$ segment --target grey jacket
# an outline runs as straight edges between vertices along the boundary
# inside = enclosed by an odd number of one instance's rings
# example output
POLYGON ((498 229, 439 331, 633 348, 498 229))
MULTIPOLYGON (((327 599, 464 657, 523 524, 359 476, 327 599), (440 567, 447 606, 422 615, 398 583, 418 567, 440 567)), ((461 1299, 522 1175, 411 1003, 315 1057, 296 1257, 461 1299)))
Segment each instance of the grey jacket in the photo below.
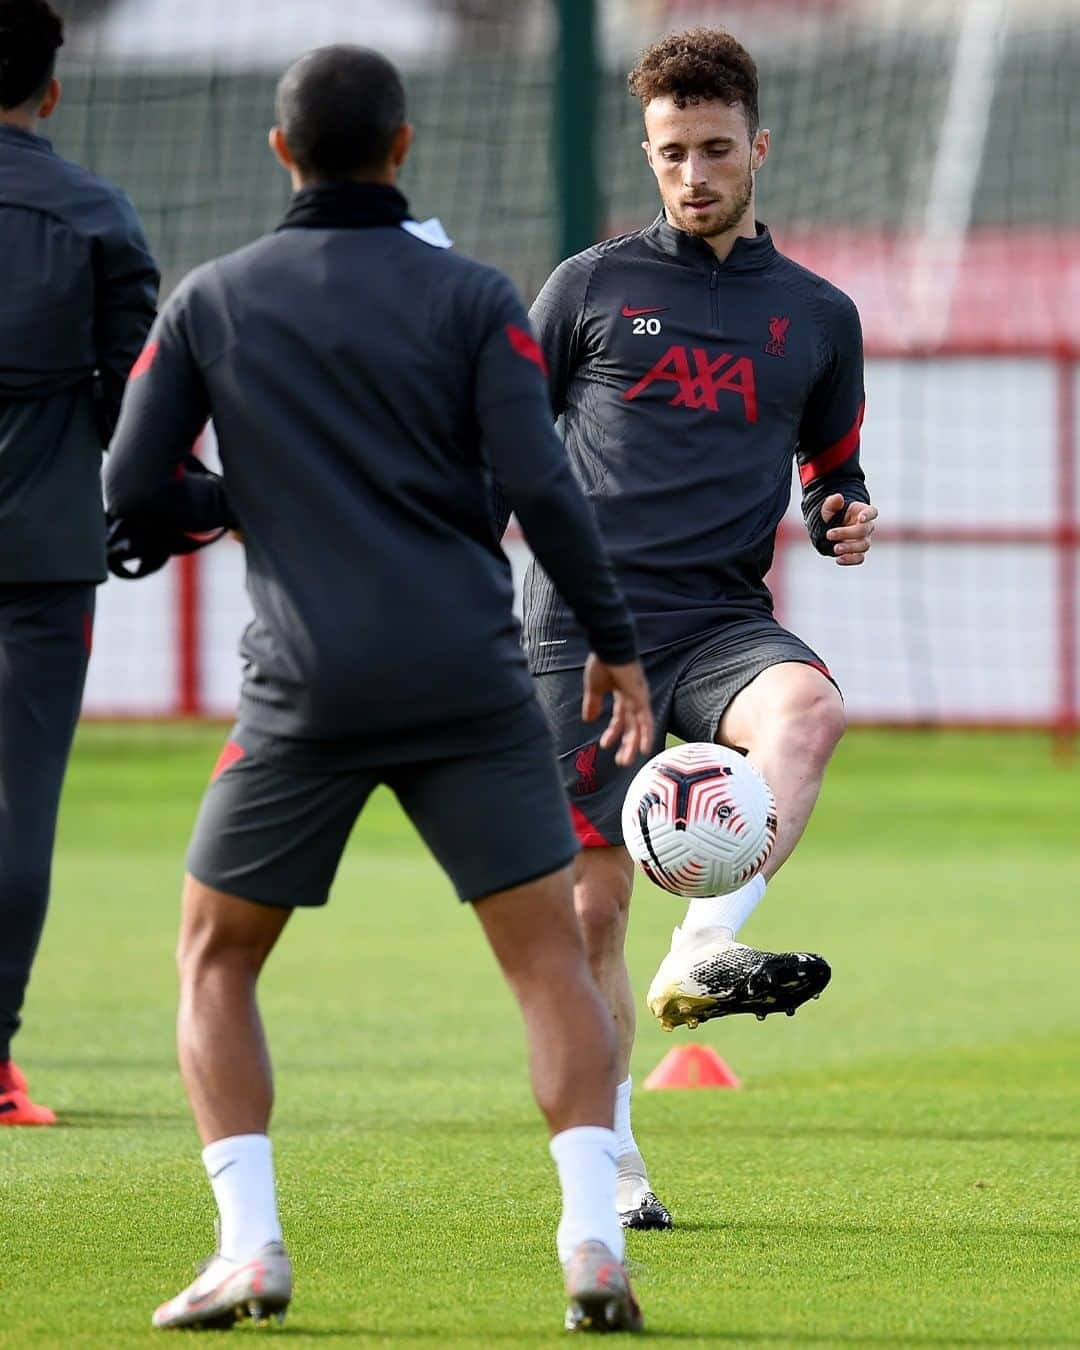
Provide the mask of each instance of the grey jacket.
POLYGON ((134 209, 124 193, 55 154, 47 139, 7 126, 0 126, 0 582, 101 581, 104 577, 104 525, 100 481, 101 454, 115 425, 127 375, 143 344, 155 314, 159 275, 134 209))
MULTIPOLYGON (((859 455, 864 405, 862 336, 856 307, 839 289, 782 255, 760 223, 755 238, 740 238, 722 264, 704 240, 672 227, 662 214, 646 229, 602 242, 559 265, 532 306, 530 318, 547 362, 553 412, 565 418, 565 443, 572 467, 589 499, 637 627, 643 652, 700 636, 735 617, 770 614, 773 602, 764 578, 771 567, 776 531, 789 505, 793 460, 798 464, 805 521, 816 549, 832 554, 819 508, 828 495, 839 492, 848 502, 869 500, 859 455)), ((533 673, 580 666, 587 652, 581 629, 540 566, 533 566, 525 583, 525 641, 533 673)))
POLYGON ((279 231, 193 272, 168 300, 131 378, 105 476, 109 510, 126 517, 175 515, 175 524, 197 531, 221 522, 193 512, 194 500, 177 468, 209 415, 214 418, 231 512, 244 537, 254 621, 245 634, 241 717, 247 727, 278 738, 334 742, 379 763, 475 752, 478 724, 534 699, 513 616, 511 571, 490 526, 488 478, 494 471, 531 544, 599 655, 610 662, 632 661, 636 653, 634 630, 590 514, 551 422, 542 358, 512 284, 501 273, 455 254, 408 216, 406 200, 388 185, 346 184, 303 189, 279 231))

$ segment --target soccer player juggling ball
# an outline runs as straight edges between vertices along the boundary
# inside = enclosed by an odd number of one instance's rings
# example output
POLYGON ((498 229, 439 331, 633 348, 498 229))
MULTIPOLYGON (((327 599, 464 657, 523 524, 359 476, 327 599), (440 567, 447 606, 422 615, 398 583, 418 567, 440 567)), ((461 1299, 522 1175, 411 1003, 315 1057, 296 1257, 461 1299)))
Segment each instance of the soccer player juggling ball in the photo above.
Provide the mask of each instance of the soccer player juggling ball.
POLYGON ((637 1329, 641 1320, 621 1263, 623 1236, 615 1207, 615 1028, 589 969, 573 907, 571 862, 577 848, 550 738, 520 647, 508 564, 490 530, 488 475, 497 473, 533 546, 594 649, 578 687, 582 716, 592 722, 609 694, 615 706, 600 740, 620 764, 633 765, 652 743, 652 717, 631 619, 551 421, 542 357, 511 284, 501 273, 453 254, 438 222, 416 223, 394 182, 412 139, 397 71, 374 51, 334 46, 308 54, 283 76, 271 144, 297 191, 277 231, 192 273, 168 301, 132 378, 106 473, 107 503, 116 517, 209 529, 234 522, 243 536, 254 619, 244 638, 245 671, 238 722, 204 798, 189 852, 181 918, 179 1056, 220 1218, 219 1250, 193 1285, 155 1312, 158 1327, 206 1325, 284 1310, 292 1294, 292 1268, 281 1242, 269 1138, 271 1074, 254 992, 258 975, 294 907, 324 903, 352 824, 376 783, 387 782, 479 921, 524 1012, 536 1098, 550 1126, 564 1204, 557 1245, 565 1270, 569 1326, 637 1329), (215 420, 227 496, 217 517, 182 495, 174 471, 209 415, 215 420))
POLYGON ((53 72, 63 37, 62 21, 45 0, 0 0, 0 645, 0 1126, 52 1124, 54 1113, 30 1097, 25 1078, 11 1058, 11 1047, 47 908, 59 798, 82 697, 92 634, 96 586, 105 578, 105 533, 100 484, 101 457, 118 415, 125 381, 154 318, 159 276, 132 206, 123 193, 55 154, 39 128, 60 103, 61 87, 53 72))
MULTIPOLYGON (((778 252, 766 227, 755 221, 755 178, 769 154, 770 133, 758 125, 758 78, 751 56, 726 32, 703 29, 666 36, 642 55, 628 82, 644 109, 646 159, 658 182, 663 210, 650 227, 594 246, 558 266, 530 310, 547 364, 554 412, 564 416, 566 446, 636 619, 659 735, 720 742, 747 752, 776 793, 779 836, 764 873, 727 897, 692 901, 648 992, 648 1006, 666 1028, 733 1013, 791 1012, 828 983, 829 965, 808 953, 769 954, 734 940, 802 835, 844 724, 842 697, 819 656, 776 622, 764 579, 788 500, 793 458, 798 462, 806 524, 814 547, 844 567, 863 563, 875 525, 858 457, 864 398, 861 332, 856 308, 846 295, 778 252)), ((652 1191, 630 1125, 629 1057, 635 1030, 634 1002, 622 950, 634 870, 621 841, 620 807, 634 767, 619 763, 578 715, 576 691, 588 645, 540 560, 526 578, 524 639, 539 695, 553 727, 582 852, 575 899, 590 961, 617 1021, 620 1066, 617 1113, 620 1212, 627 1227, 669 1227, 670 1215, 652 1191)))

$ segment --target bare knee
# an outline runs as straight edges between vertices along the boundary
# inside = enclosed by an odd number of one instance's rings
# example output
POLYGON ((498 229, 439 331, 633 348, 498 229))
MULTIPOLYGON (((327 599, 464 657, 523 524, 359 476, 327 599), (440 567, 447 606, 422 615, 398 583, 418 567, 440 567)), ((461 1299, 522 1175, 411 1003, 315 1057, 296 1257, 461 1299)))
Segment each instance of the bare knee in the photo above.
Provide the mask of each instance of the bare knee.
POLYGON ((530 991, 544 993, 568 980, 588 979, 579 926, 575 917, 572 902, 573 879, 570 866, 559 872, 476 902, 473 907, 506 978, 521 996, 530 991))
POLYGON ((837 690, 822 680, 806 686, 796 691, 776 710, 777 724, 776 730, 787 746, 789 754, 797 755, 813 766, 824 768, 846 730, 846 717, 843 702, 837 690))
POLYGON ((808 741, 821 759, 828 760, 846 731, 847 721, 843 700, 837 690, 831 686, 826 690, 820 691, 815 695, 806 712, 806 732, 808 741))
POLYGON ((622 855, 616 858, 584 856, 575 886, 575 906, 587 956, 592 964, 615 950, 621 950, 626 930, 633 880, 631 867, 622 849, 603 851, 622 855))

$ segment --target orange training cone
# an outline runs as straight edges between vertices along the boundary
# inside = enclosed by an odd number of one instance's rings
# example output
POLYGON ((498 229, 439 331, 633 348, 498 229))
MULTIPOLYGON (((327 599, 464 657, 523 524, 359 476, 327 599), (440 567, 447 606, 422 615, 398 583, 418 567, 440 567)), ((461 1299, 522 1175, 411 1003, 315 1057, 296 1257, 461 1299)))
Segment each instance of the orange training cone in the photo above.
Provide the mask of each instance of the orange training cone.
POLYGON ((647 1089, 704 1088, 740 1088, 741 1082, 723 1059, 712 1048, 699 1044, 689 1044, 672 1049, 646 1079, 643 1086, 647 1089))

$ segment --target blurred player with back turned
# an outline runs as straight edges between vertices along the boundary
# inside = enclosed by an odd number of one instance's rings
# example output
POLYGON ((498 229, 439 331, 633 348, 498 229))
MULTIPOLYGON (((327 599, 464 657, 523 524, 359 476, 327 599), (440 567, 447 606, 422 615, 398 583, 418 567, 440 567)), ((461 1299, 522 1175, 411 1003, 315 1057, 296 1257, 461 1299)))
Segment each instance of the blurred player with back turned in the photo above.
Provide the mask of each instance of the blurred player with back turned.
POLYGON ((62 91, 53 71, 63 36, 61 20, 45 0, 0 0, 0 606, 0 1125, 50 1125, 55 1115, 28 1095, 26 1080, 11 1058, 11 1047, 47 909, 59 798, 82 697, 92 630, 96 587, 105 577, 104 519, 100 482, 101 455, 117 418, 125 381, 155 316, 158 275, 133 208, 123 193, 56 155, 37 127, 56 110, 62 91))
MULTIPOLYGON (((283 1313, 292 1293, 292 1269, 281 1240, 269 1138, 271 1074, 255 997, 256 978, 294 907, 324 904, 351 827, 376 783, 389 783, 465 902, 469 900, 524 1014, 536 1097, 548 1121, 564 1200, 558 1239, 572 1329, 637 1330, 642 1323, 621 1263, 623 1237, 615 1207, 614 1027, 586 961, 572 902, 572 860, 577 848, 550 739, 519 644, 509 565, 490 532, 489 479, 493 470, 595 653, 585 667, 583 716, 594 719, 608 693, 615 711, 601 739, 621 763, 632 764, 651 744, 652 720, 632 622, 551 422, 542 360, 521 305, 503 274, 452 254, 438 223, 417 224, 394 183, 412 139, 397 71, 374 51, 334 46, 304 56, 281 80, 272 146, 297 191, 276 232, 195 271, 169 300, 133 373, 106 475, 108 505, 116 518, 203 530, 235 522, 244 540, 254 620, 244 635, 245 672, 238 723, 206 793, 188 856, 180 942, 179 1056, 220 1218, 219 1249, 195 1283, 155 1312, 159 1328, 228 1324, 238 1316, 283 1313), (207 416, 214 417, 228 495, 215 503, 212 485, 175 474, 207 416)), ((430 1002, 402 971, 402 1004, 430 1002)))
MULTIPOLYGON (((825 960, 804 952, 769 954, 737 942, 736 936, 802 835, 845 721, 841 696, 818 655, 776 622, 765 578, 789 497, 793 458, 798 460, 807 529, 816 548, 845 567, 864 561, 877 511, 869 505, 858 454, 864 395, 861 331, 854 303, 833 286, 781 255, 754 211, 755 175, 767 159, 771 134, 758 126, 757 71, 747 51, 723 31, 702 29, 666 36, 643 54, 628 83, 644 108, 646 158, 658 182, 663 211, 648 228, 598 244, 558 266, 532 307, 531 318, 548 365, 554 411, 565 418, 565 442, 576 475, 588 496, 637 624, 659 733, 693 741, 718 741, 747 753, 772 786, 777 800, 778 838, 764 873, 731 895, 692 901, 648 992, 648 1006, 667 1029, 734 1013, 790 1012, 823 989, 831 974, 825 960)), ((634 869, 621 840, 620 807, 634 769, 618 763, 577 713, 574 694, 586 648, 580 628, 543 570, 542 558, 526 579, 524 632, 530 667, 555 734, 582 852, 575 900, 592 967, 616 1017, 620 1063, 616 1121, 619 1155, 619 1209, 626 1227, 667 1228, 672 1218, 651 1188, 631 1127, 629 1061, 635 1028, 634 1001, 622 952, 634 869)))

